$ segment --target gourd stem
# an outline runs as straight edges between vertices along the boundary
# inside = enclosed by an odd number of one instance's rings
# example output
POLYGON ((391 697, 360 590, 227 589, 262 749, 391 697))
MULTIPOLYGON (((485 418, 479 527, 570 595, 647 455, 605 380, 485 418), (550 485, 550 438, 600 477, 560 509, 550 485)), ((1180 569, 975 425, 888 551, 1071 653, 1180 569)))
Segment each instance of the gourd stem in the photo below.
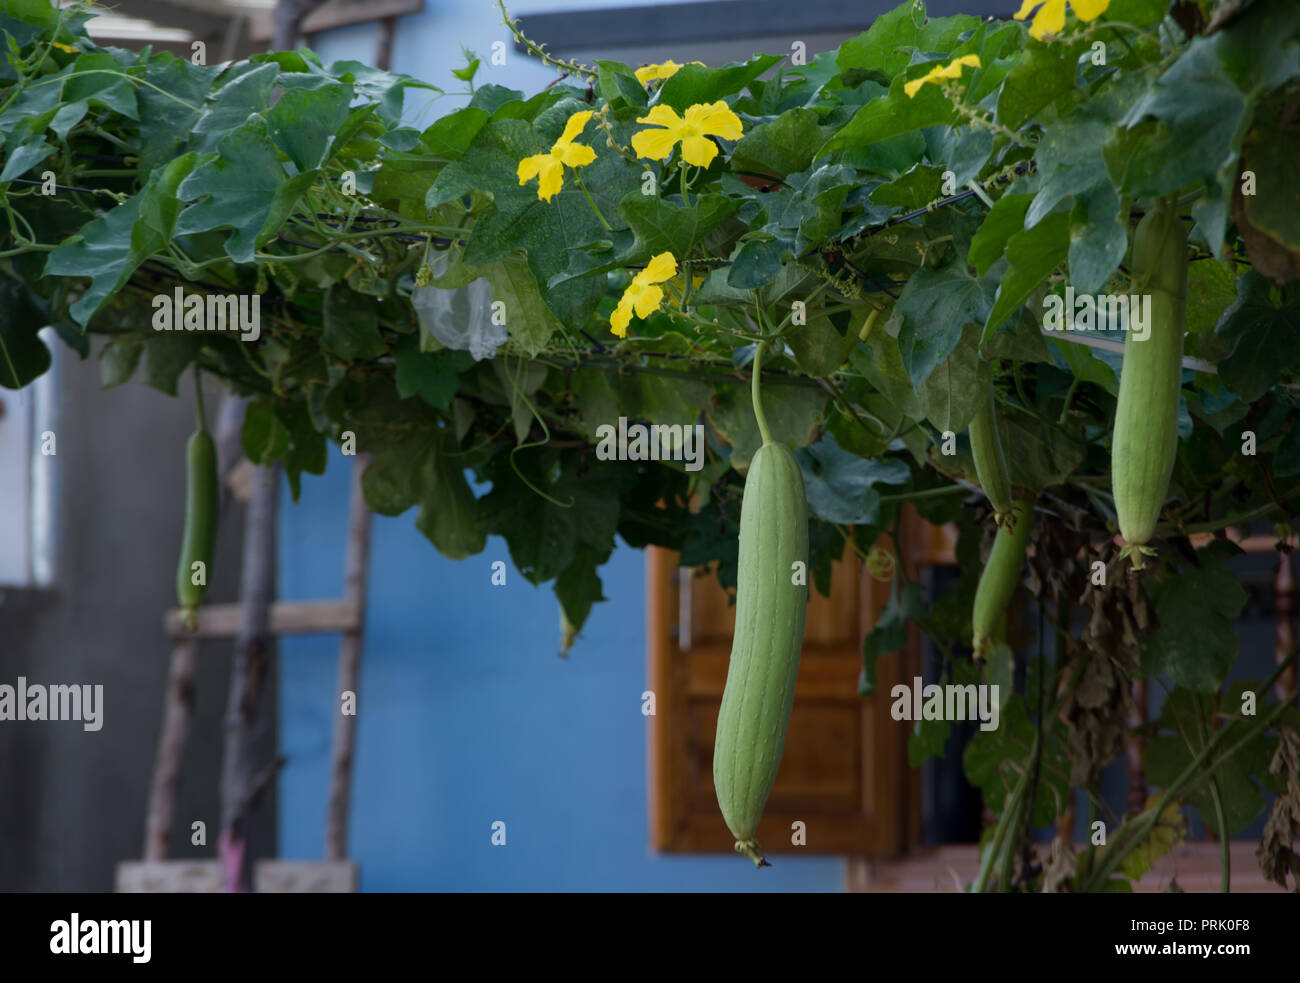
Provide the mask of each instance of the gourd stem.
POLYGON ((751 388, 753 407, 759 431, 764 445, 774 443, 762 405, 760 387, 761 363, 769 343, 766 339, 758 343, 753 360, 751 388))
POLYGON ((206 431, 207 427, 206 422, 206 416, 202 388, 201 370, 196 364, 194 367, 194 375, 196 399, 196 414, 198 429, 201 432, 206 431))

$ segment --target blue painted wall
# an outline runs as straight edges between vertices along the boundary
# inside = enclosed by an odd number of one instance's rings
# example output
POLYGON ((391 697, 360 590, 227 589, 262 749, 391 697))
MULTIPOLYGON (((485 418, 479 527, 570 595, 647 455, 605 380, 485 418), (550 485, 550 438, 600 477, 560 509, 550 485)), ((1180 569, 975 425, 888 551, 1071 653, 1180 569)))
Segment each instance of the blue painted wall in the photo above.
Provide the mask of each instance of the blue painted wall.
MULTIPOLYGON (((558 659, 558 607, 550 588, 534 588, 510 566, 505 588, 490 585, 490 563, 510 559, 503 539, 492 539, 485 553, 460 563, 445 559, 417 532, 411 514, 374 519, 349 855, 360 863, 362 890, 835 891, 843 886, 843 862, 835 858, 783 858, 760 875, 736 856, 692 857, 653 855, 649 849, 646 788, 647 724, 639 709, 646 678, 643 554, 621 546, 601 574, 608 603, 598 604, 568 661, 558 659), (491 825, 506 822, 507 846, 491 846, 491 825)), ((322 857, 331 729, 338 702, 335 685, 338 639, 288 639, 281 644, 280 747, 289 760, 279 783, 279 832, 282 857, 307 860, 322 857)), ((279 591, 286 600, 340 596, 350 462, 334 450, 324 478, 305 477, 301 504, 286 501, 281 514, 279 591)), ((464 87, 448 74, 460 64, 461 43, 487 56, 493 40, 510 40, 488 0, 430 1, 426 14, 400 21, 392 67, 454 90, 464 87)), ((509 49, 506 67, 486 67, 479 79, 535 92, 555 76, 509 49)), ((315 45, 324 59, 373 60, 374 28, 332 31, 315 45)), ((511 3, 512 14, 594 5, 562 0, 511 3)), ((436 101, 415 125, 426 125, 464 100, 436 101)))

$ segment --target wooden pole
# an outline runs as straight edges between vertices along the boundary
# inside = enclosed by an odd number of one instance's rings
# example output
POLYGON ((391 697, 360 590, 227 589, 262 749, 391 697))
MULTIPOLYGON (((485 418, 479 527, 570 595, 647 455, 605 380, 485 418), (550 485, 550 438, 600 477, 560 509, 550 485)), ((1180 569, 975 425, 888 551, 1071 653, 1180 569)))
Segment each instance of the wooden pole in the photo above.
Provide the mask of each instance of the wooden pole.
POLYGON ((173 648, 165 698, 165 711, 160 732, 146 820, 146 828, 143 855, 147 861, 160 861, 167 858, 175 808, 175 802, 181 778, 181 763, 192 725, 195 700, 194 684, 196 665, 197 640, 191 638, 178 641, 173 648))
POLYGON ((369 455, 358 455, 353 464, 348 534, 345 559, 344 601, 356 612, 354 624, 342 633, 335 697, 333 738, 329 800, 325 834, 326 859, 339 860, 346 858, 352 775, 354 760, 356 715, 342 713, 342 693, 358 693, 363 638, 371 515, 364 498, 361 477, 369 461, 369 455))
POLYGON ((267 782, 264 763, 257 761, 257 742, 268 721, 263 693, 271 662, 273 640, 269 630, 269 612, 275 589, 275 543, 280 470, 278 465, 253 471, 253 488, 245 520, 241 585, 242 624, 235 648, 225 723, 225 741, 221 785, 221 836, 219 848, 226 879, 225 891, 238 892, 251 891, 252 852, 248 847, 246 819, 267 782))

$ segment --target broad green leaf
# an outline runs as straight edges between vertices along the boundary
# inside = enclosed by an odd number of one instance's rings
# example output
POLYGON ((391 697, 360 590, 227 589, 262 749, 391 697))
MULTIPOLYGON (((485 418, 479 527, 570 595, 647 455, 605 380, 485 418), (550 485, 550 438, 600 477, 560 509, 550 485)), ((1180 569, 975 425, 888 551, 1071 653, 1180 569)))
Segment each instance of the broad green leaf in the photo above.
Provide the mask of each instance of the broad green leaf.
POLYGON ((904 367, 912 384, 918 388, 953 351, 962 337, 962 328, 969 323, 984 323, 992 304, 995 281, 990 277, 975 278, 968 272, 963 262, 959 261, 939 269, 921 268, 911 276, 899 297, 895 310, 903 318, 898 341, 904 367))
POLYGON ((356 360, 375 358, 387 352, 388 347, 378 329, 378 307, 375 298, 355 292, 345 282, 335 282, 326 295, 323 311, 324 330, 321 339, 321 346, 341 359, 356 360))
POLYGON ((73 319, 83 326, 111 295, 117 292, 143 262, 170 241, 181 205, 180 189, 196 167, 197 155, 187 153, 151 174, 144 188, 136 195, 86 224, 76 236, 66 240, 49 254, 44 271, 48 275, 92 278, 91 287, 69 308, 73 319))
POLYGON ((526 263, 516 258, 508 258, 485 267, 483 272, 491 287, 493 303, 503 302, 508 336, 533 357, 544 348, 554 333, 562 327, 547 307, 534 277, 526 263))
POLYGON ((226 83, 211 96, 206 108, 193 127, 194 142, 191 149, 205 151, 216 150, 225 136, 244 127, 250 116, 266 112, 270 104, 270 95, 280 71, 278 65, 265 63, 226 83))
POLYGON ((619 205, 619 212, 635 234, 635 240, 629 249, 617 258, 620 264, 630 266, 642 265, 654 256, 667 251, 680 261, 690 255, 691 248, 736 209, 740 203, 720 195, 704 195, 694 200, 690 208, 681 207, 659 197, 642 194, 638 191, 628 195, 619 205))
POLYGON ((1253 271, 1248 271, 1237 280, 1237 298, 1221 317, 1215 332, 1232 345, 1231 354, 1219 364, 1220 377, 1230 390, 1245 402, 1254 402, 1278 381, 1281 373, 1300 367, 1300 333, 1295 329, 1300 320, 1300 297, 1282 306, 1275 305, 1270 295, 1270 281, 1253 271))
POLYGON ((46 372, 52 363, 49 348, 38 338, 38 332, 45 326, 47 313, 43 302, 30 291, 26 284, 0 272, 0 386, 9 389, 20 389, 46 372))
POLYGON ((774 120, 755 126, 738 142, 732 152, 730 163, 733 170, 783 176, 805 170, 811 164, 814 154, 829 134, 829 129, 821 126, 819 115, 811 109, 795 108, 782 114, 774 120))
POLYGON ((796 450, 796 458, 803 474, 810 514, 827 522, 847 524, 873 524, 877 521, 880 495, 874 486, 880 484, 898 485, 906 482, 911 475, 907 465, 900 460, 889 458, 865 460, 840 448, 832 435, 825 432, 819 442, 796 450))
POLYGON ((1024 303, 1067 256, 1070 217, 1068 212, 1055 212, 1032 227, 1012 235, 1007 242, 1006 251, 1009 267, 999 283, 996 299, 984 324, 983 341, 987 339, 1020 305, 1024 303))
POLYGON ((981 360, 978 350, 980 327, 970 322, 962 330, 960 341, 950 354, 919 387, 919 393, 926 416, 938 431, 961 432, 970 423, 982 399, 986 397, 991 379, 988 363, 981 360))
POLYGON ((270 136, 276 147, 287 155, 300 172, 310 171, 324 164, 335 148, 336 134, 347 120, 354 95, 350 86, 336 83, 328 83, 312 89, 294 89, 283 93, 266 115, 270 136))
POLYGON ((993 204, 972 240, 967 259, 978 275, 983 276, 997 259, 1002 256, 1008 240, 1011 236, 1023 230, 1025 214, 1033 195, 1019 193, 1005 195, 993 204))
POLYGON ((894 79, 888 95, 873 100, 860 108, 851 120, 818 150, 818 156, 865 146, 902 134, 932 126, 946 125, 952 122, 955 111, 939 85, 924 85, 910 98, 903 92, 904 79, 901 75, 894 79))
POLYGON ((747 62, 734 62, 718 68, 713 68, 687 63, 663 84, 658 103, 672 108, 682 115, 691 105, 712 103, 740 92, 751 82, 781 60, 778 55, 756 55, 747 62))
POLYGON ((183 199, 201 199, 182 213, 176 227, 176 235, 187 235, 223 228, 234 230, 226 242, 225 251, 237 263, 251 263, 256 248, 274 237, 293 211, 300 197, 315 181, 318 172, 312 170, 289 177, 270 138, 266 120, 259 116, 253 116, 244 124, 220 139, 218 156, 199 165, 182 182, 177 195, 183 199))
MULTIPOLYGON (((465 253, 465 263, 482 266, 498 261, 518 247, 527 250, 529 266, 539 284, 548 284, 552 277, 567 270, 569 250, 582 248, 608 235, 570 171, 566 170, 563 189, 549 202, 539 200, 536 181, 520 187, 516 170, 522 158, 550 150, 531 127, 521 120, 490 121, 477 135, 463 158, 448 165, 431 186, 425 203, 432 208, 477 190, 491 194, 494 205, 476 220, 465 253)), ((618 216, 617 205, 632 191, 640 189, 639 174, 614 154, 601 154, 596 162, 582 169, 583 180, 606 221, 618 216)), ((553 313, 570 328, 584 325, 605 290, 600 278, 573 279, 549 288, 543 297, 553 313)))

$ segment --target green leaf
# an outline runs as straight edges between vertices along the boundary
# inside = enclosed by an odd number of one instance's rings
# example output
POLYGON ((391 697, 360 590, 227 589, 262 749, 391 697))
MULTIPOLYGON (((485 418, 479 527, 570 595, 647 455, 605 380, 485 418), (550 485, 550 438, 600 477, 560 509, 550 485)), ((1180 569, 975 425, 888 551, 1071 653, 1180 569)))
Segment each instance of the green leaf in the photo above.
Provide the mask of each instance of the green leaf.
MULTIPOLYGON (((765 380, 762 394, 765 413, 775 440, 797 448, 807 444, 814 428, 820 420, 828 396, 820 388, 781 384, 777 376, 765 380)), ((718 391, 714 406, 706 408, 706 413, 715 430, 732 448, 730 461, 733 468, 744 469, 762 442, 754 417, 749 386, 723 388, 718 391)))
POLYGON ((250 116, 265 112, 270 104, 270 95, 280 71, 277 64, 265 64, 254 68, 226 83, 211 96, 208 105, 193 127, 194 142, 191 149, 203 152, 217 149, 222 140, 229 134, 245 127, 250 116))
POLYGON ((491 287, 493 302, 504 302, 507 334, 534 358, 547 344, 555 332, 561 329, 561 325, 547 307, 537 283, 525 262, 515 258, 510 258, 484 268, 484 273, 491 287))
POLYGON ((150 60, 145 76, 148 85, 140 86, 136 95, 140 112, 140 173, 146 173, 162 167, 188 147, 198 120, 204 111, 204 105, 220 66, 198 66, 162 51, 150 60))
POLYGON ((759 125, 751 130, 737 143, 732 152, 730 163, 734 171, 784 176, 805 170, 811 163, 814 155, 832 129, 820 126, 820 116, 812 109, 796 108, 783 113, 774 120, 759 125))
POLYGON ((825 432, 817 443, 797 450, 796 457, 804 477, 809 510, 813 516, 827 522, 847 524, 872 524, 877 521, 880 497, 874 486, 879 483, 894 485, 906 483, 911 473, 904 462, 890 458, 865 460, 840 448, 831 434, 825 432))
POLYGON ((919 388, 919 393, 926 416, 938 431, 959 432, 966 428, 975 414, 982 400, 987 398, 990 373, 988 364, 980 359, 978 349, 980 327, 969 322, 962 330, 960 341, 949 356, 932 372, 919 388))
POLYGON ((1071 284, 1078 294, 1092 294, 1100 292, 1122 261, 1128 248, 1127 225, 1121 212, 1121 200, 1108 181, 1102 181, 1085 193, 1077 196, 1070 218, 1068 260, 1071 284))
POLYGON ((812 376, 830 375, 842 366, 850 351, 857 342, 857 336, 851 332, 842 336, 828 317, 811 312, 807 318, 806 324, 793 326, 786 335, 785 340, 793 352, 800 369, 812 376))
POLYGON ((631 266, 644 264, 652 257, 666 251, 672 253, 679 261, 689 256, 693 246, 739 207, 740 202, 721 195, 707 194, 697 197, 690 208, 681 207, 661 198, 634 192, 623 199, 619 206, 619 212, 635 234, 635 241, 616 261, 621 265, 631 266))
POLYGON ((128 74, 109 52, 81 53, 74 62, 72 75, 65 84, 62 96, 64 103, 84 102, 109 109, 133 120, 138 119, 138 111, 134 87, 128 74))
MULTIPOLYGON (((570 250, 582 249, 608 235, 570 171, 566 171, 563 188, 549 203, 538 199, 536 182, 520 187, 516 170, 521 159, 550 149, 523 120, 490 121, 477 135, 463 158, 446 166, 431 187, 425 203, 432 208, 478 190, 491 195, 494 204, 475 221, 463 259, 471 265, 487 265, 503 258, 518 247, 527 250, 529 267, 540 286, 568 268, 570 250)), ((600 154, 596 162, 582 169, 583 180, 606 220, 618 214, 617 206, 631 191, 640 189, 639 175, 615 154, 600 154)), ((543 297, 553 313, 565 324, 576 328, 585 324, 605 290, 600 278, 579 278, 549 287, 543 297)))
POLYGON ((902 3, 894 9, 875 17, 869 29, 857 37, 848 39, 841 44, 836 59, 836 65, 842 73, 857 70, 878 74, 891 78, 902 73, 912 62, 914 51, 947 53, 955 46, 960 35, 977 29, 981 25, 978 17, 966 15, 927 19, 924 3, 902 3))
POLYGON ((45 275, 77 277, 90 276, 92 284, 69 309, 74 321, 84 326, 109 297, 118 291, 143 262, 170 242, 181 205, 179 189, 192 173, 197 161, 196 154, 187 154, 151 173, 145 187, 136 195, 85 225, 78 234, 66 240, 50 253, 44 269, 45 275))
POLYGON ((893 80, 888 96, 875 99, 865 104, 855 113, 854 117, 817 151, 818 157, 831 153, 867 146, 898 135, 933 126, 951 124, 955 115, 955 110, 939 85, 923 85, 912 98, 904 93, 904 79, 901 75, 893 80))
POLYGON ((1030 43, 1021 51, 1005 78, 997 104, 997 121, 1015 131, 1041 110, 1075 87, 1078 54, 1077 45, 1030 43))
POLYGON ((1068 212, 1056 212, 1046 217, 1036 225, 1013 235, 1007 241, 1006 251, 1009 267, 999 283, 996 299, 984 325, 983 340, 987 340, 991 335, 1020 305, 1024 303, 1067 256, 1069 235, 1070 217, 1068 212))
POLYGON ((670 107, 682 115, 691 105, 712 103, 739 92, 782 59, 774 55, 756 55, 747 62, 733 62, 718 68, 713 68, 687 63, 665 82, 660 92, 659 103, 670 107))
POLYGON ((1023 230, 1024 215, 1033 196, 1029 194, 1006 194, 994 203, 972 239, 967 259, 978 275, 983 276, 988 270, 1003 254, 1007 242, 1011 236, 1023 230))
POLYGON ((315 88, 298 88, 284 92, 266 115, 270 136, 276 147, 287 155, 301 173, 323 166, 335 148, 336 135, 348 118, 354 94, 350 85, 327 82, 315 88))
POLYGON ((259 399, 250 402, 245 409, 245 417, 241 432, 241 443, 245 456, 254 464, 264 466, 281 459, 288 452, 290 445, 290 433, 277 417, 273 403, 268 400, 259 399))
POLYGON ((1211 692, 1217 689, 1227 674, 1237 654, 1239 641, 1231 620, 1239 616, 1248 597, 1238 578, 1224 562, 1242 551, 1226 540, 1216 540, 1197 552, 1197 566, 1185 560, 1177 573, 1167 567, 1159 577, 1148 580, 1147 593, 1158 615, 1159 627, 1142 639, 1142 676, 1165 674, 1177 685, 1201 692, 1211 692))
POLYGON ((482 551, 486 544, 486 526, 482 510, 467 481, 462 466, 463 458, 436 451, 427 458, 422 476, 424 487, 415 524, 417 529, 429 539, 443 556, 459 560, 482 551))
POLYGON ((0 386, 9 389, 20 389, 46 372, 51 365, 51 353, 38 336, 38 332, 45 326, 47 314, 44 303, 30 291, 26 284, 0 272, 0 386))
POLYGON ((153 388, 172 396, 178 395, 178 385, 180 377, 193 362, 203 344, 201 335, 187 333, 161 332, 142 339, 147 358, 142 381, 153 388))
POLYGON ((421 353, 418 334, 403 335, 392 350, 396 369, 395 379, 399 396, 405 398, 416 395, 435 408, 445 410, 449 408, 458 388, 460 371, 463 367, 455 352, 421 353))
POLYGON ((0 183, 8 182, 25 173, 37 164, 55 152, 56 148, 42 140, 25 143, 10 154, 0 174, 0 183))
POLYGON ((1254 271, 1248 271, 1237 280, 1237 298, 1222 316, 1215 332, 1232 346, 1231 354, 1219 363, 1219 375, 1228 389, 1245 402, 1254 402, 1278 381, 1282 372, 1300 368, 1300 333, 1295 329, 1300 320, 1300 296, 1281 306, 1275 305, 1270 295, 1270 281, 1254 271))
POLYGON ((388 347, 378 329, 378 304, 376 298, 358 293, 342 282, 335 282, 330 287, 325 299, 323 311, 324 330, 321 340, 322 348, 343 359, 358 360, 375 358, 387 352, 388 347))
POLYGON ((1123 191, 1131 195, 1154 196, 1172 193, 1198 180, 1214 180, 1219 170, 1239 156, 1248 110, 1247 98, 1226 72, 1214 44, 1199 36, 1169 69, 1140 97, 1121 121, 1121 127, 1107 141, 1103 150, 1110 174, 1123 191))
POLYGON ((270 138, 266 119, 254 115, 244 124, 220 139, 218 156, 198 166, 181 184, 178 194, 181 199, 202 198, 182 213, 176 227, 176 235, 187 235, 223 228, 235 229, 224 245, 227 253, 237 263, 252 263, 256 248, 275 236, 292 212, 302 194, 315 182, 317 171, 309 171, 288 177, 270 138))
POLYGON ((143 345, 137 337, 112 337, 99 354, 100 386, 105 389, 113 388, 129 381, 135 372, 143 352, 143 345))
POLYGON ((562 607, 564 615, 575 634, 583 627, 594 603, 606 600, 598 573, 598 566, 608 558, 608 554, 601 556, 586 547, 577 552, 575 559, 556 579, 554 591, 562 607))
POLYGON ((963 262, 958 261, 936 270, 924 266, 911 276, 899 297, 895 310, 902 318, 898 341, 903 364, 913 385, 918 388, 953 351, 961 339, 963 327, 969 323, 984 323, 993 300, 994 281, 989 277, 976 278, 968 272, 963 262))
POLYGON ((1061 429, 1036 418, 1018 413, 1001 415, 999 431, 1007 458, 1009 475, 1014 485, 1037 493, 1064 482, 1066 478, 1083 464, 1087 450, 1086 446, 1074 440, 1061 429))

